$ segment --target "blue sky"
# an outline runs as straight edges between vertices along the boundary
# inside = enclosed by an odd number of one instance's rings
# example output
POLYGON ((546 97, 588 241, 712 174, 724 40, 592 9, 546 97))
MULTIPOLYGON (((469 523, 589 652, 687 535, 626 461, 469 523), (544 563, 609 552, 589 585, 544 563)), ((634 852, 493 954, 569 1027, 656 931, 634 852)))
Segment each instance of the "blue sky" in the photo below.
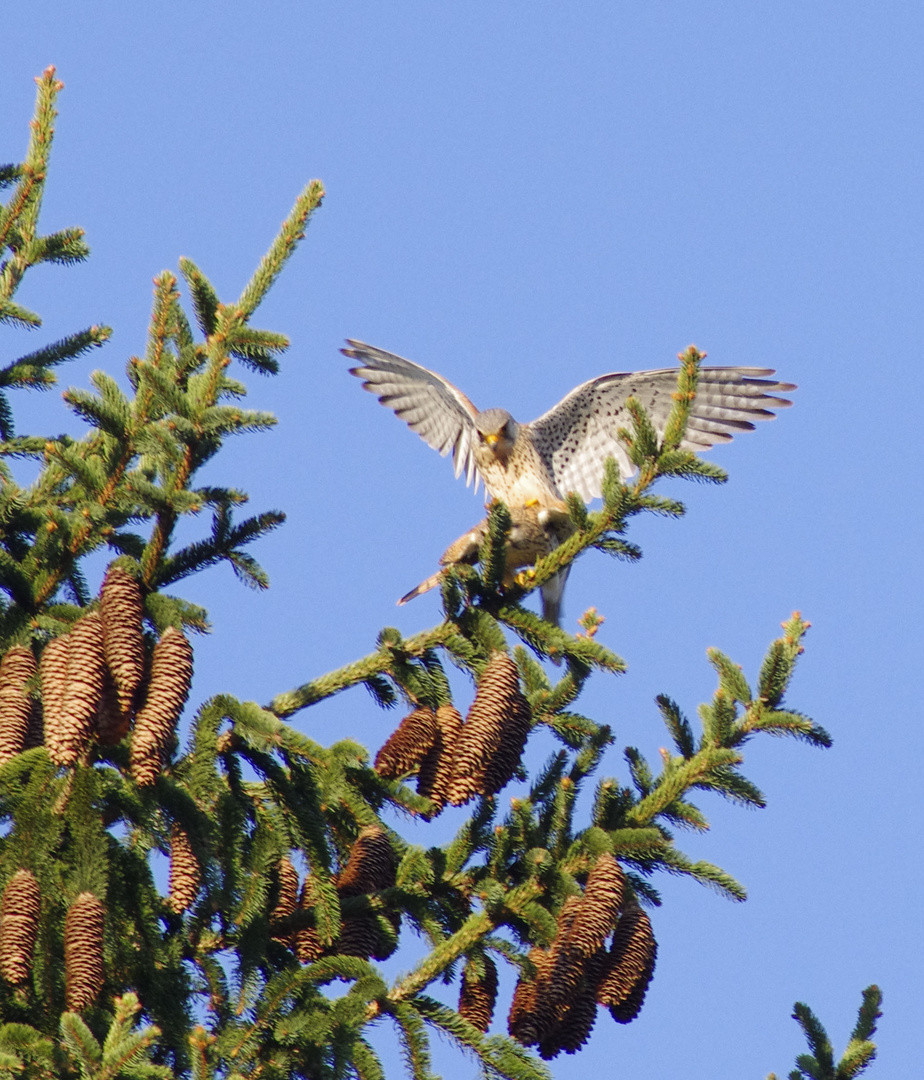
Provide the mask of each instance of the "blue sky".
MULTIPOLYGON (((920 659, 922 648, 920 411, 922 319, 923 11, 916 3, 513 3, 213 3, 142 5, 91 1, 5 5, 0 83, 0 158, 23 154, 37 73, 53 62, 64 82, 44 226, 83 225, 94 254, 82 268, 36 270, 19 296, 47 319, 37 335, 5 333, 5 356, 98 321, 115 327, 112 344, 62 373, 62 383, 85 385, 93 366, 121 374, 129 354, 143 349, 153 275, 190 255, 227 300, 237 295, 305 182, 319 176, 329 192, 300 250, 256 320, 292 337, 279 379, 251 382, 251 404, 278 413, 278 429, 234 444, 216 463, 214 477, 250 491, 254 509, 283 508, 289 523, 256 551, 274 582, 268 594, 246 593, 224 569, 202 575, 186 592, 212 611, 214 635, 197 643, 196 702, 220 690, 260 702, 369 651, 384 624, 409 633, 438 621, 434 594, 398 610, 393 601, 430 572, 444 546, 481 516, 481 505, 438 457, 359 388, 337 348, 354 336, 437 368, 482 407, 504 405, 521 421, 537 417, 579 382, 607 371, 667 366, 692 341, 716 364, 768 365, 799 386, 793 410, 712 455, 731 475, 725 488, 674 484, 690 510, 683 521, 641 520, 632 535, 646 553, 637 567, 589 553, 573 569, 565 604, 569 623, 593 603, 608 619, 599 637, 630 663, 627 676, 595 680, 582 705, 617 734, 605 772, 626 776, 618 748, 631 743, 654 757, 664 739, 652 698, 666 691, 691 714, 715 687, 704 649, 719 646, 752 677, 781 620, 798 608, 814 624, 788 702, 826 726, 836 743, 827 753, 772 739, 749 745, 745 772, 766 792, 770 807, 756 814, 701 799, 715 828, 685 848, 730 870, 749 887, 750 901, 736 906, 685 880, 668 880, 653 924, 661 947, 657 975, 641 1018, 623 1030, 603 1016, 585 1053, 555 1062, 558 1078, 605 1070, 608 1076, 760 1077, 789 1069, 803 1043, 789 1013, 795 999, 809 1001, 842 1048, 865 985, 878 981, 886 996, 876 1077, 909 1077, 918 1061, 921 949, 920 659)), ((376 749, 393 723, 358 689, 297 717, 296 724, 324 741, 350 734, 376 749)), ((19 402, 19 430, 72 427, 56 394, 19 402)), ((467 1077, 474 1067, 447 1056, 443 1067, 467 1077)))

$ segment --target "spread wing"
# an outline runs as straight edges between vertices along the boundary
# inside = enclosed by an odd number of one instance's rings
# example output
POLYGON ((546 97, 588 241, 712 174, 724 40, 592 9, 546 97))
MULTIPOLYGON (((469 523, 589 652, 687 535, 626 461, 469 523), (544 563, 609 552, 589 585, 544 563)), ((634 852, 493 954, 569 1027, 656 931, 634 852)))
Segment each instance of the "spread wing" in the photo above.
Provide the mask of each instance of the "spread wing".
MULTIPOLYGON (((637 398, 646 410, 658 434, 663 435, 677 385, 677 368, 630 373, 611 373, 589 381, 576 388, 549 411, 528 426, 535 446, 551 470, 560 492, 576 491, 586 502, 601 495, 604 461, 611 455, 616 461, 624 480, 636 471, 616 433, 620 427, 631 427, 631 418, 624 404, 631 395, 637 398)), ((705 367, 700 370, 697 392, 682 448, 696 452, 731 440, 735 433, 754 429, 754 421, 774 418, 771 409, 789 406, 792 402, 769 393, 796 389, 795 385, 761 378, 775 374, 772 369, 733 367, 705 367)))
POLYGON ((363 387, 376 395, 381 403, 391 409, 433 448, 443 456, 452 453, 456 478, 464 471, 467 484, 478 481, 473 451, 475 407, 465 395, 441 376, 409 360, 358 341, 347 339, 348 348, 342 349, 343 354, 361 363, 350 372, 363 380, 363 387))

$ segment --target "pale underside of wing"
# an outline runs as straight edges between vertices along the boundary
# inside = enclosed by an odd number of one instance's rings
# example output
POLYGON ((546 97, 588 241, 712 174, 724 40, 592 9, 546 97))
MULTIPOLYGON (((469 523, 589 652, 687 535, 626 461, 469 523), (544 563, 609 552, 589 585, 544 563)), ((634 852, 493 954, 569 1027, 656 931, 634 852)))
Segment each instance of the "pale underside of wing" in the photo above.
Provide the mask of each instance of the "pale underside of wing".
MULTIPOLYGON (((586 502, 601 495, 605 459, 613 456, 624 480, 636 471, 618 437, 619 428, 631 428, 631 418, 624 404, 631 395, 641 402, 659 435, 663 435, 677 386, 677 368, 632 373, 615 373, 601 376, 577 387, 553 408, 528 426, 535 445, 553 474, 557 486, 563 494, 575 490, 586 502)), ((682 448, 696 453, 732 439, 737 432, 753 430, 755 421, 774 418, 771 410, 789 406, 792 402, 772 395, 776 392, 794 390, 795 386, 763 377, 774 375, 773 369, 734 367, 709 367, 700 369, 698 388, 682 448)))
POLYGON ((426 442, 443 456, 452 455, 455 475, 465 474, 467 485, 474 481, 477 490, 478 479, 472 447, 475 435, 474 418, 478 411, 464 394, 441 376, 409 360, 358 341, 348 339, 348 347, 341 350, 346 356, 361 362, 350 372, 363 380, 363 387, 377 396, 379 401, 389 408, 426 442))

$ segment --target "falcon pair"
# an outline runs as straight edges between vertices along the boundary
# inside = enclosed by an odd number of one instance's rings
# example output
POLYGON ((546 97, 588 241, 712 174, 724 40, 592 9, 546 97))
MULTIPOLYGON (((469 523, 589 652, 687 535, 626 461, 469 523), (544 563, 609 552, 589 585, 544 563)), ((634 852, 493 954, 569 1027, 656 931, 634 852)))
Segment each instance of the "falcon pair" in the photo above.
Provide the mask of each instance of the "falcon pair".
MULTIPOLYGON (((677 384, 677 368, 603 375, 580 385, 540 418, 520 425, 505 409, 478 410, 462 392, 438 374, 404 358, 351 339, 342 353, 360 363, 350 371, 442 456, 452 455, 456 478, 464 472, 467 484, 483 482, 489 498, 503 500, 513 515, 506 572, 531 563, 552 549, 568 535, 562 524, 565 494, 574 490, 586 503, 601 495, 605 460, 613 456, 624 480, 636 471, 617 432, 631 423, 625 400, 634 396, 643 406, 659 436, 663 436, 677 384)), ((775 374, 772 369, 740 367, 701 367, 697 391, 681 448, 696 452, 730 441, 735 433, 754 429, 754 421, 774 418, 772 410, 792 403, 771 393, 796 389, 794 385, 763 378, 775 374)), ((476 535, 484 536, 485 522, 449 547, 440 562, 444 565, 477 560, 476 535)), ((543 615, 557 622, 565 574, 543 586, 543 615)), ((398 602, 406 602, 439 582, 437 573, 398 602)))

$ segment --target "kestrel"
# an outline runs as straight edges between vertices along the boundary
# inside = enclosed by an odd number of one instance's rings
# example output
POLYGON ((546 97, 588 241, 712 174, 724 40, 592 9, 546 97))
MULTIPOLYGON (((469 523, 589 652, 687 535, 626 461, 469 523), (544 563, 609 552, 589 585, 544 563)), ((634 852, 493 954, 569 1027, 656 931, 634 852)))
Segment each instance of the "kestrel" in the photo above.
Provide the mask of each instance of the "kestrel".
MULTIPOLYGON (((518 423, 505 409, 493 408, 480 412, 462 392, 441 376, 409 360, 357 341, 349 340, 343 354, 360 362, 350 372, 444 457, 452 453, 456 477, 465 474, 467 484, 483 482, 488 495, 512 508, 532 505, 561 509, 565 495, 573 490, 587 503, 601 494, 606 459, 613 456, 624 480, 636 472, 618 435, 619 428, 632 426, 625 400, 634 396, 646 411, 658 435, 663 436, 677 384, 677 368, 605 374, 579 385, 547 412, 531 423, 518 423)), ((754 421, 774 418, 771 410, 789 406, 791 401, 772 395, 797 388, 792 384, 765 378, 774 374, 773 369, 745 367, 702 367, 699 373, 698 388, 681 448, 696 452, 730 441, 735 433, 754 429, 754 421)))

